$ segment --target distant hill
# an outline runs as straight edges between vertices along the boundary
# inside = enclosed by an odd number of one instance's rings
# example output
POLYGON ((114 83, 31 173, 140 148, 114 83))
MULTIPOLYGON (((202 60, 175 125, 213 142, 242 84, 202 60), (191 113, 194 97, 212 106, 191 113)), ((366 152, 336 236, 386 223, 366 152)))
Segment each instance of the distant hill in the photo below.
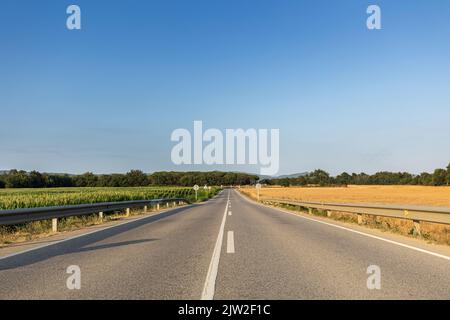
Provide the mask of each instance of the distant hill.
MULTIPOLYGON (((53 172, 39 172, 41 173, 50 175, 67 176, 76 176, 76 174, 59 173, 53 172)), ((7 174, 12 170, 0 170, 0 175, 7 174)), ((25 172, 29 173, 31 172, 27 171, 25 172)))
POLYGON ((304 172, 300 173, 296 173, 287 175, 273 176, 259 176, 261 180, 268 179, 268 180, 273 179, 277 179, 292 178, 296 178, 302 176, 304 176, 308 174, 308 172, 304 172))
POLYGON ((277 177, 278 179, 289 178, 295 178, 307 175, 309 173, 307 172, 301 172, 303 173, 298 173, 287 175, 281 175, 277 177))

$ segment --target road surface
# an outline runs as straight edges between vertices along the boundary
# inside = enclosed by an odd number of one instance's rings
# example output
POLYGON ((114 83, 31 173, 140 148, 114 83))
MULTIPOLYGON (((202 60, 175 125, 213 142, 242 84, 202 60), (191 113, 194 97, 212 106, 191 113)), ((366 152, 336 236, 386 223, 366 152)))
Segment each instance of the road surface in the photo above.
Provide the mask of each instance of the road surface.
POLYGON ((310 219, 298 217, 273 208, 264 207, 244 198, 235 190, 224 190, 215 198, 202 204, 179 208, 79 237, 0 259, 0 299, 294 299, 450 299, 450 259, 444 255, 439 256, 426 251, 420 251, 310 219), (71 265, 79 266, 81 289, 69 290, 66 283, 71 275, 66 272, 71 265), (369 266, 379 267, 381 289, 368 289, 367 282, 369 277, 377 283, 375 276, 366 272, 369 266))

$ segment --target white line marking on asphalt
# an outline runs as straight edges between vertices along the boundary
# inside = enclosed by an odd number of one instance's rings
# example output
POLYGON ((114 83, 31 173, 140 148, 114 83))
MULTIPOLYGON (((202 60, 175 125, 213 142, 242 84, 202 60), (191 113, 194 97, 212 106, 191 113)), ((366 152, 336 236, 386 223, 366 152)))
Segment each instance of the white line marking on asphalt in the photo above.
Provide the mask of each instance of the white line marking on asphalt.
POLYGON ((227 253, 235 253, 234 240, 234 232, 232 231, 228 231, 227 236, 227 253))
POLYGON ((409 245, 403 243, 388 239, 366 233, 349 228, 331 223, 326 222, 307 217, 290 212, 282 209, 265 206, 261 204, 253 202, 245 197, 239 193, 241 197, 250 202, 264 207, 269 208, 285 213, 292 215, 296 217, 312 221, 326 225, 344 230, 361 235, 368 237, 386 242, 410 249, 437 257, 445 259, 450 261, 450 256, 448 256, 434 252, 409 245))
MULTIPOLYGON (((224 232, 225 223, 226 221, 228 204, 229 200, 227 200, 227 204, 226 204, 221 224, 218 235, 213 253, 204 285, 203 291, 201 296, 201 300, 211 300, 214 298, 215 286, 220 258, 224 232)), ((230 195, 230 190, 228 193, 228 199, 230 195)))

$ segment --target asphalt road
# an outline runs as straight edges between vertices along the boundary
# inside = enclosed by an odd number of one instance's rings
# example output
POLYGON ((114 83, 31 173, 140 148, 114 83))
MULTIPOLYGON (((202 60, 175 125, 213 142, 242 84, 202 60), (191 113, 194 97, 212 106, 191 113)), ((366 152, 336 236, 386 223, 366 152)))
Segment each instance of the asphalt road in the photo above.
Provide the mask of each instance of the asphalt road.
POLYGON ((5 258, 0 258, 0 299, 236 299, 450 299, 450 260, 315 221, 302 218, 256 204, 244 198, 235 191, 225 190, 215 198, 203 204, 179 208, 79 237, 5 258), (70 265, 79 266, 81 273, 81 289, 69 290, 65 284, 70 275, 65 272, 70 265), (372 265, 379 266, 381 288, 369 290, 367 286, 367 268, 372 265))

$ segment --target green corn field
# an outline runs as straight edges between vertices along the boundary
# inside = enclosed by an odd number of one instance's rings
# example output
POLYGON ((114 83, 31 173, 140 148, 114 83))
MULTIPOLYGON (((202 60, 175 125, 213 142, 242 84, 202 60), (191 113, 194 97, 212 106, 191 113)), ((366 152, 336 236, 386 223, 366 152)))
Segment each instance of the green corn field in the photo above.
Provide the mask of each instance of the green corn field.
MULTIPOLYGON (((56 188, 34 189, 0 189, 0 210, 9 210, 14 209, 55 206, 85 204, 138 200, 144 200, 164 198, 187 198, 188 200, 195 201, 195 194, 192 188, 182 187, 126 187, 120 188, 97 187, 93 188, 56 188)), ((210 192, 201 188, 198 195, 199 200, 203 200, 208 198, 217 192, 217 188, 212 188, 210 192)))

